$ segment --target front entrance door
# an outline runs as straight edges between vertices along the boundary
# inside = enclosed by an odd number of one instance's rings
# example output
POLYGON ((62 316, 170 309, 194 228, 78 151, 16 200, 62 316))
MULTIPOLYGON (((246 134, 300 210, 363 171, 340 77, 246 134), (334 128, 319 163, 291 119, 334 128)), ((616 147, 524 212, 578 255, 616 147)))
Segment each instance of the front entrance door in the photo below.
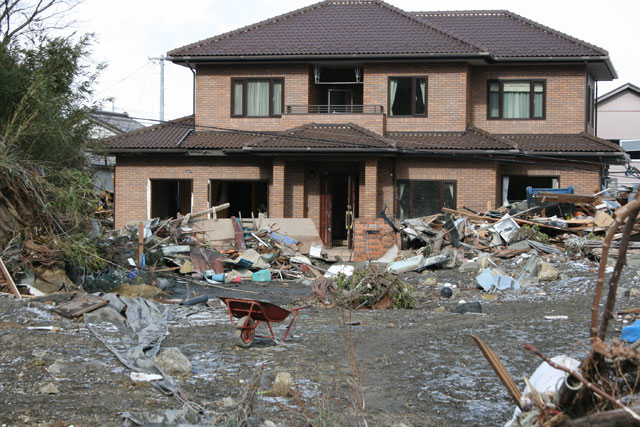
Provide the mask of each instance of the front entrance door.
POLYGON ((320 226, 322 239, 325 247, 342 246, 347 246, 351 249, 353 242, 353 227, 355 216, 357 209, 356 186, 356 173, 321 173, 321 222, 320 226))

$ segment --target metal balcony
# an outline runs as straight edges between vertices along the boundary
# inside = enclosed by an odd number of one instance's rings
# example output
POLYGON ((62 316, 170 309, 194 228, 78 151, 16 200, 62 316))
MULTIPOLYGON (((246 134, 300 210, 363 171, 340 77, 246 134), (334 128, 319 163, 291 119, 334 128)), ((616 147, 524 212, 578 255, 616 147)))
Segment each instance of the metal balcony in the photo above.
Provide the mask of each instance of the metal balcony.
POLYGON ((329 105, 326 104, 322 105, 287 105, 285 108, 284 114, 381 114, 385 111, 382 105, 329 105))

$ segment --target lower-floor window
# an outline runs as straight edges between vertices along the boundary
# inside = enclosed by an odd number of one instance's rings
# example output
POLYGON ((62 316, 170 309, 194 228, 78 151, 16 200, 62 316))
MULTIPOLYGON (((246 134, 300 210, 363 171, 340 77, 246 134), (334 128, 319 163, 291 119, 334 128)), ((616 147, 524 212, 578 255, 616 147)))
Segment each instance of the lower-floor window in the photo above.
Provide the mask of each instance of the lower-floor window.
POLYGON ((421 217, 439 213, 443 207, 454 209, 456 208, 456 181, 435 181, 397 180, 398 219, 404 219, 421 217))

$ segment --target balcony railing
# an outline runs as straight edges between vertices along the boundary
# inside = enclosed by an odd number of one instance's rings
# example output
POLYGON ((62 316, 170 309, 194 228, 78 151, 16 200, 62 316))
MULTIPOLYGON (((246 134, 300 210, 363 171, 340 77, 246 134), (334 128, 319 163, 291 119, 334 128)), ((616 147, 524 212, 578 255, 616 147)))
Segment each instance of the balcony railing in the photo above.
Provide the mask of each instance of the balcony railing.
POLYGON ((328 105, 286 105, 284 114, 382 114, 384 110, 382 105, 328 105))

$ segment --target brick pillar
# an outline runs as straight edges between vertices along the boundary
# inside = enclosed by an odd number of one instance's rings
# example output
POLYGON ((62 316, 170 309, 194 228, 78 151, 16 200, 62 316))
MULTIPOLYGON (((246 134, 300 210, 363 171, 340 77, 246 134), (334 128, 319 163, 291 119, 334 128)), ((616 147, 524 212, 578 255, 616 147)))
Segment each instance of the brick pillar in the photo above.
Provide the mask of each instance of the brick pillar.
POLYGON ((364 174, 364 186, 360 186, 361 190, 359 197, 359 217, 362 218, 375 219, 377 216, 378 169, 378 159, 368 159, 365 161, 364 174))
POLYGON ((272 181, 269 196, 269 202, 268 213, 271 218, 280 218, 284 217, 285 180, 285 162, 280 158, 274 158, 273 162, 272 177, 272 181))
POLYGON ((292 186, 292 218, 304 218, 304 201, 305 179, 305 169, 303 164, 297 164, 292 171, 290 179, 292 186))

